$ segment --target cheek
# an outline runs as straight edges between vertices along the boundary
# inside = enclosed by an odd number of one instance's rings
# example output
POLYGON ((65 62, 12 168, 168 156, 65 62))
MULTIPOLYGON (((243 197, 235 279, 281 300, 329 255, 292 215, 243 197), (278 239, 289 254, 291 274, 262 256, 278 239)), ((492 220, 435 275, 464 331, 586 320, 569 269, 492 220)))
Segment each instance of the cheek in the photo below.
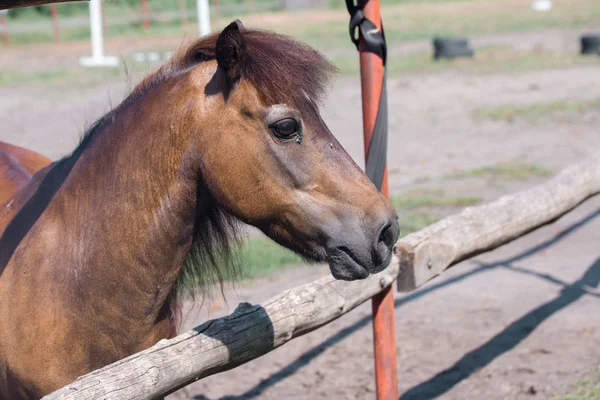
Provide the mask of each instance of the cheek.
POLYGON ((278 166, 269 155, 270 151, 264 144, 256 140, 251 140, 252 136, 246 132, 242 134, 226 134, 209 142, 202 158, 203 171, 202 175, 211 193, 221 205, 237 217, 245 222, 255 224, 271 218, 285 206, 286 198, 283 183, 278 173, 278 166))
POLYGON ((273 167, 273 171, 270 175, 276 175, 277 178, 285 188, 281 189, 303 189, 313 184, 315 170, 318 171, 318 155, 313 152, 314 148, 309 141, 298 144, 294 142, 284 143, 279 143, 272 138, 268 136, 268 153, 264 156, 273 167))

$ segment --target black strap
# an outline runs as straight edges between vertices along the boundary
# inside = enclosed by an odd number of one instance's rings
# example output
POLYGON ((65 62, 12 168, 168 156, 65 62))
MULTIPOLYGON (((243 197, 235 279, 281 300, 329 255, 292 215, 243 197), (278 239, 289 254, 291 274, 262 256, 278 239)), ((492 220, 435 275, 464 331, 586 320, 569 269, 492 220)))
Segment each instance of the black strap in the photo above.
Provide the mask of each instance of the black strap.
POLYGON ((382 87, 375 124, 369 145, 369 149, 366 159, 366 166, 365 170, 367 175, 380 191, 382 188, 386 163, 387 151, 388 122, 387 107, 386 74, 385 69, 387 54, 386 43, 382 25, 381 32, 374 23, 366 18, 361 8, 355 5, 352 0, 346 0, 346 5, 350 15, 350 38, 355 45, 359 50, 359 37, 363 37, 366 47, 366 51, 376 54, 383 60, 384 70, 382 87))
POLYGON ((359 44, 359 35, 356 28, 364 39, 366 46, 366 50, 375 54, 381 57, 385 67, 387 55, 387 51, 383 25, 381 31, 379 29, 373 22, 366 18, 361 8, 354 4, 353 0, 346 0, 346 4, 350 17, 349 31, 351 40, 355 45, 358 50, 359 44))
POLYGON ((386 75, 384 70, 382 90, 380 98, 376 120, 368 151, 366 158, 366 164, 365 171, 367 175, 379 190, 382 188, 387 156, 388 123, 387 110, 387 102, 386 75))

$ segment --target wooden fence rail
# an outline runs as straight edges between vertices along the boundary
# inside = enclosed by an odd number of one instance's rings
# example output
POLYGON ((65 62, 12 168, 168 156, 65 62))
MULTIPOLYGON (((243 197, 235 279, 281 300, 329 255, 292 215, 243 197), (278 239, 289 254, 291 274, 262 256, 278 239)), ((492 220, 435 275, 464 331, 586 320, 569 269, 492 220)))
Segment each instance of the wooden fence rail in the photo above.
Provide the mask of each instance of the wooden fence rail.
POLYGON ((326 276, 312 283, 294 288, 261 305, 242 304, 229 316, 207 322, 170 340, 163 340, 148 349, 81 377, 71 384, 43 398, 47 399, 152 399, 171 392, 201 378, 230 369, 264 354, 299 336, 326 324, 348 312, 388 286, 397 278, 401 289, 406 290, 417 287, 459 261, 504 244, 540 226, 550 223, 569 211, 586 199, 600 192, 600 153, 584 162, 568 168, 544 184, 500 199, 490 204, 467 208, 461 213, 447 218, 400 240, 397 247, 398 257, 386 270, 363 281, 345 282, 326 276))

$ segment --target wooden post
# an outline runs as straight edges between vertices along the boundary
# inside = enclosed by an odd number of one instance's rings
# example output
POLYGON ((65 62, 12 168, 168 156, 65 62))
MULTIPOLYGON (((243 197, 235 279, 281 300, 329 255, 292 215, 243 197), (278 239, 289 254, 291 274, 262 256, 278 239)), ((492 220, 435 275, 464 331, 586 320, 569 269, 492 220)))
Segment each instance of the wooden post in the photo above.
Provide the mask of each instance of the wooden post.
POLYGON ((52 20, 53 35, 54 43, 60 43, 60 28, 58 18, 58 12, 57 5, 55 4, 51 4, 50 7, 51 20, 52 20))
POLYGON ((187 26, 187 13, 186 4, 185 0, 179 0, 179 5, 180 19, 181 27, 184 28, 187 26))
POLYGON ((8 46, 9 44, 8 32, 6 11, 2 11, 4 12, 0 12, 0 27, 2 30, 2 42, 4 46, 8 46))
MULTIPOLYGON (((392 286, 379 293, 372 298, 375 367, 376 381, 376 392, 378 400, 394 400, 398 399, 397 388, 397 363, 395 325, 395 312, 392 286)), ((369 146, 375 125, 384 81, 384 69, 383 60, 377 55, 367 51, 364 41, 361 35, 359 44, 362 96, 364 144, 366 156, 369 151, 369 146)), ((360 0, 366 18, 371 20, 381 31, 380 0, 360 0)), ((383 178, 381 191, 387 198, 388 194, 388 175, 386 166, 383 178)))
POLYGON ((150 22, 149 11, 148 0, 140 0, 141 12, 142 10, 143 27, 146 31, 150 29, 150 22))
POLYGON ((214 10, 214 15, 216 19, 218 19, 220 18, 219 1, 217 0, 212 0, 212 6, 214 10))

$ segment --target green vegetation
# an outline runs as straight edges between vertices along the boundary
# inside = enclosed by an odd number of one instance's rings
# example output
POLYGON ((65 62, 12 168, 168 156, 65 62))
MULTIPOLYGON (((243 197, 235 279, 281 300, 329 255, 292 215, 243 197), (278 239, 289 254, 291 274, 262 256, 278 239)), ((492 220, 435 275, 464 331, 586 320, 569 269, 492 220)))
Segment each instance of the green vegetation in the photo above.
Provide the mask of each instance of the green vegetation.
POLYGON ((7 71, 0 71, 0 86, 15 86, 23 84, 34 84, 41 83, 43 84, 67 80, 70 74, 68 69, 64 68, 45 71, 40 71, 33 73, 27 73, 27 72, 11 70, 7 71))
POLYGON ((242 245, 239 252, 239 278, 250 279, 262 276, 286 266, 298 265, 304 262, 301 258, 291 251, 277 244, 265 236, 253 236, 245 241, 242 245))
POLYGON ((574 392, 558 398, 557 400, 600 400, 600 367, 599 367, 596 374, 595 379, 592 381, 585 379, 579 381, 574 384, 574 392))
MULTIPOLYGON (((14 8, 8 10, 8 17, 11 22, 14 20, 21 21, 47 21, 51 13, 49 5, 43 5, 39 6, 14 8)), ((81 15, 83 16, 87 15, 89 8, 88 4, 83 2, 72 2, 74 3, 62 4, 57 4, 57 9, 60 15, 64 17, 69 16, 81 15)))
POLYGON ((397 196, 391 196, 390 201, 397 210, 403 210, 405 209, 412 210, 424 207, 445 207, 449 206, 458 207, 463 207, 479 203, 482 199, 478 197, 449 197, 445 196, 444 192, 440 190, 420 190, 410 192, 397 196))
MULTIPOLYGON (((454 35, 479 36, 486 34, 508 32, 517 32, 556 28, 573 28, 585 26, 593 26, 600 17, 600 2, 592 0, 555 1, 553 9, 545 13, 531 11, 531 3, 515 0, 433 1, 434 2, 412 1, 384 0, 382 8, 384 19, 386 38, 391 47, 396 43, 419 39, 429 39, 434 36, 454 35)), ((303 24, 277 23, 270 24, 267 20, 264 27, 293 35, 320 49, 333 49, 348 47, 347 16, 341 11, 339 15, 332 15, 325 24, 322 18, 307 18, 303 24)))
MULTIPOLYGON (((598 59, 585 57, 575 54, 544 51, 533 51, 527 52, 519 51, 507 46, 494 46, 478 49, 474 58, 465 58, 453 60, 433 60, 431 51, 406 55, 396 55, 392 54, 388 56, 388 73, 393 74, 403 74, 421 72, 430 72, 454 70, 467 72, 473 74, 511 73, 533 70, 568 68, 579 65, 587 65, 598 66, 598 59)), ((360 71, 358 57, 354 54, 345 54, 332 57, 332 62, 340 69, 341 73, 356 74, 360 71)))
POLYGON ((5 86, 37 85, 62 84, 71 84, 79 86, 91 86, 103 83, 108 79, 125 78, 129 75, 133 81, 137 81, 144 74, 158 68, 158 64, 143 63, 135 62, 130 58, 125 58, 126 67, 122 66, 107 68, 86 68, 78 66, 74 66, 70 68, 64 67, 58 67, 53 69, 32 71, 11 69, 0 70, 0 87, 5 86))
POLYGON ((460 208, 479 203, 482 199, 478 197, 458 197, 446 196, 443 191, 437 190, 420 190, 403 193, 405 194, 390 197, 390 201, 395 208, 399 217, 399 221, 402 236, 419 230, 437 221, 437 219, 431 215, 431 211, 442 208, 452 207, 456 208, 460 208))
POLYGON ((110 77, 118 77, 124 72, 120 69, 116 68, 90 69, 68 69, 64 67, 45 71, 36 71, 32 72, 11 70, 0 71, 0 86, 19 86, 24 84, 31 85, 45 85, 50 84, 73 83, 84 85, 98 84, 110 77))
POLYGON ((549 169, 545 167, 537 165, 521 164, 507 164, 499 164, 470 170, 462 171, 445 176, 444 179, 462 179, 472 177, 484 177, 490 179, 515 180, 526 180, 535 177, 544 177, 552 175, 553 172, 549 169))
MULTIPOLYGON (((107 28, 104 34, 105 38, 125 37, 129 36, 144 37, 167 36, 183 36, 185 32, 181 27, 179 21, 175 20, 161 21, 153 21, 150 29, 147 31, 143 29, 141 21, 137 19, 133 21, 125 23, 107 24, 107 28)), ((53 32, 49 29, 44 30, 24 32, 11 32, 9 38, 11 45, 26 45, 53 41, 53 32)), ((86 25, 71 27, 61 29, 61 40, 66 42, 75 41, 88 41, 90 37, 90 28, 86 25)))
MULTIPOLYGON (((389 56, 388 61, 388 70, 390 74, 401 74, 450 70, 456 70, 474 73, 502 73, 553 68, 567 68, 577 65, 597 65, 599 60, 579 56, 574 54, 542 53, 522 53, 506 48, 490 48, 479 51, 474 59, 443 60, 434 63, 429 52, 403 56, 389 56)), ((108 78, 125 77, 123 68, 88 69, 76 67, 69 69, 63 67, 54 70, 40 71, 8 70, 0 71, 0 86, 11 86, 25 84, 71 83, 90 85, 99 83, 108 78)), ((589 102, 567 101, 559 101, 523 107, 509 105, 505 106, 481 110, 474 114, 474 118, 510 121, 516 118, 523 118, 531 122, 537 122, 540 118, 550 113, 564 111, 572 113, 600 109, 600 98, 589 102)), ((335 56, 331 59, 343 74, 357 74, 359 70, 358 57, 353 55, 335 56)), ((143 73, 153 69, 157 65, 142 64, 132 61, 131 57, 126 57, 129 73, 143 73)))
POLYGON ((512 121, 518 118, 523 119, 531 123, 535 123, 548 116, 558 113, 575 114, 590 111, 600 111, 600 98, 587 101, 569 100, 559 100, 548 102, 538 103, 526 106, 521 106, 507 105, 480 110, 475 113, 475 118, 482 119, 489 119, 497 121, 512 121))
MULTIPOLYGON (((545 13, 531 11, 530 3, 519 0, 383 0, 382 14, 385 20, 386 34, 389 46, 409 40, 428 39, 436 35, 463 35, 472 36, 493 33, 527 31, 542 29, 593 26, 600 18, 600 2, 593 0, 556 0, 552 10, 545 13)), ((247 25, 273 30, 292 35, 322 50, 350 48, 348 37, 348 16, 343 10, 329 11, 310 10, 305 12, 280 12, 268 17, 261 15, 247 15, 247 25), (302 20, 301 24, 295 22, 302 20)), ((153 20, 151 29, 146 32, 141 26, 141 18, 138 1, 129 0, 116 2, 106 2, 104 10, 107 17, 107 36, 112 37, 124 35, 182 35, 184 31, 178 20, 179 6, 177 1, 149 0, 149 8, 152 13, 168 13, 153 20)), ((222 28, 234 16, 242 16, 252 10, 275 11, 280 8, 280 2, 269 0, 257 0, 253 3, 242 0, 219 0, 219 8, 212 11, 214 29, 222 28)), ((60 20, 83 19, 88 15, 86 4, 67 3, 58 5, 60 20)), ((35 33, 28 29, 25 33, 11 33, 11 43, 31 43, 35 41, 52 41, 52 32, 48 29, 35 33)), ((39 13, 31 9, 14 11, 18 16, 10 22, 48 21, 47 11, 39 13)), ((87 40, 89 33, 87 27, 69 27, 66 22, 61 32, 64 40, 87 40)), ((188 12, 195 9, 195 0, 185 0, 188 12)), ((190 25, 195 25, 191 12, 190 25)))
MULTIPOLYGON (((140 0, 118 0, 114 1, 105 1, 103 5, 105 17, 122 17, 126 16, 139 18, 140 12, 140 0)), ((184 5, 187 12, 193 14, 196 8, 196 0, 148 0, 149 9, 151 13, 181 12, 180 6, 184 5)), ((50 5, 43 5, 31 7, 17 8, 9 10, 8 17, 14 21, 29 21, 46 20, 50 15, 50 5)), ((58 12, 61 17, 87 17, 89 8, 87 2, 71 2, 69 3, 58 3, 58 12)), ((230 14, 232 9, 238 11, 238 13, 251 9, 246 0, 219 0, 218 4, 220 9, 222 8, 225 14, 230 14)), ((256 0, 256 6, 262 10, 277 10, 280 4, 276 1, 256 0)))
POLYGON ((438 221, 438 219, 432 216, 429 212, 420 210, 415 210, 405 211, 397 209, 399 217, 399 222, 401 233, 401 237, 424 228, 438 221))

